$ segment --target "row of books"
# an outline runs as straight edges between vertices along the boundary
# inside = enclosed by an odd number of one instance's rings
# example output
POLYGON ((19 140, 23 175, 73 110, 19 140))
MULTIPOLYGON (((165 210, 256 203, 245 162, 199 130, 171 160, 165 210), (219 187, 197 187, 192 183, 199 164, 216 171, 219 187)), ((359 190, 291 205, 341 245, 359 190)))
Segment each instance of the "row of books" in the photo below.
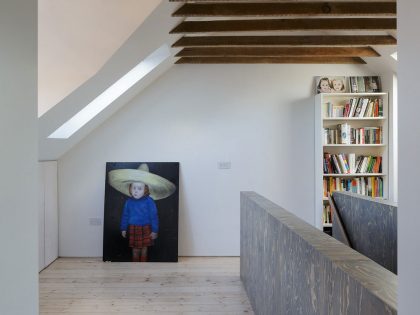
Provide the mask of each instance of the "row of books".
POLYGON ((361 177, 349 179, 347 178, 338 178, 328 177, 323 180, 324 197, 328 197, 328 194, 333 194, 334 191, 348 191, 359 194, 372 197, 383 197, 383 179, 380 177, 361 177))
POLYGON ((355 117, 359 118, 366 117, 383 117, 383 100, 379 98, 355 98, 350 99, 345 105, 341 104, 334 104, 330 102, 325 103, 324 108, 324 117, 330 118, 343 117, 355 117))
POLYGON ((325 174, 346 174, 369 173, 382 173, 382 156, 368 156, 360 155, 356 157, 355 153, 343 154, 344 153, 336 154, 324 153, 323 170, 325 174))
POLYGON ((340 124, 335 128, 323 128, 323 140, 324 144, 383 144, 383 132, 381 126, 377 127, 370 127, 352 128, 350 124, 344 123, 346 124, 340 124))
POLYGON ((353 76, 349 78, 350 90, 352 93, 379 92, 381 91, 381 86, 380 77, 378 76, 353 76))
POLYGON ((331 206, 329 204, 325 204, 323 208, 323 217, 322 215, 323 224, 328 224, 332 223, 332 217, 331 206))

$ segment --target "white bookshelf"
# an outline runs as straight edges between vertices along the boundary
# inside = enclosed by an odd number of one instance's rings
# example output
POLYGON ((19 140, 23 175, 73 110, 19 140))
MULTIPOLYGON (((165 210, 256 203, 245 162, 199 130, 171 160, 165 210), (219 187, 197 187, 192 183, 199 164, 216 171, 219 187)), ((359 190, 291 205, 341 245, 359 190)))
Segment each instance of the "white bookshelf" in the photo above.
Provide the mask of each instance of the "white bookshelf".
POLYGON ((315 155, 314 159, 315 165, 315 224, 317 228, 330 227, 332 224, 324 224, 322 220, 323 210, 323 205, 328 202, 328 198, 323 196, 323 179, 329 177, 349 179, 359 177, 381 177, 383 181, 383 198, 387 199, 389 194, 389 184, 387 179, 389 172, 389 149, 388 104, 388 93, 322 93, 315 96, 315 155), (336 154, 342 153, 346 154, 351 153, 358 155, 367 155, 382 156, 382 173, 363 173, 341 174, 324 174, 323 169, 323 158, 325 152, 336 154), (383 141, 381 144, 324 144, 324 128, 332 128, 343 123, 349 123, 353 128, 372 127, 382 127, 383 141), (339 105, 345 105, 350 99, 355 98, 365 97, 382 99, 383 105, 383 115, 380 117, 325 117, 326 113, 323 112, 324 104, 328 102, 339 105))

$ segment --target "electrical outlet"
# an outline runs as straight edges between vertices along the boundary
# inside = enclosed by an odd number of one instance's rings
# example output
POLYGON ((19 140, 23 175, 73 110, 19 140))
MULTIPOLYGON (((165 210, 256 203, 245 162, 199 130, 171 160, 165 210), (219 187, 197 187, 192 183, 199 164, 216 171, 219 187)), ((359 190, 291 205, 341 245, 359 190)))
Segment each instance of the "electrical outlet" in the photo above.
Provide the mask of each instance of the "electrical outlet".
POLYGON ((101 226, 102 224, 102 219, 100 218, 89 218, 89 225, 94 226, 101 226))

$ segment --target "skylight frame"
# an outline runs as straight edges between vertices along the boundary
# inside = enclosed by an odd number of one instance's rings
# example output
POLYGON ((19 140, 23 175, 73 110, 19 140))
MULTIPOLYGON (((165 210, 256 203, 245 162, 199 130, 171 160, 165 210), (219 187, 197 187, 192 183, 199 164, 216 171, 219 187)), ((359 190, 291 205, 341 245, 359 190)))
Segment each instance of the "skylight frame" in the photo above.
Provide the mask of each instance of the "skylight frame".
POLYGON ((111 104, 127 91, 151 72, 171 55, 168 45, 164 44, 144 59, 138 64, 104 91, 77 113, 47 137, 50 139, 68 139, 75 133, 111 104))
POLYGON ((398 61, 397 52, 395 52, 390 55, 395 61, 398 61))

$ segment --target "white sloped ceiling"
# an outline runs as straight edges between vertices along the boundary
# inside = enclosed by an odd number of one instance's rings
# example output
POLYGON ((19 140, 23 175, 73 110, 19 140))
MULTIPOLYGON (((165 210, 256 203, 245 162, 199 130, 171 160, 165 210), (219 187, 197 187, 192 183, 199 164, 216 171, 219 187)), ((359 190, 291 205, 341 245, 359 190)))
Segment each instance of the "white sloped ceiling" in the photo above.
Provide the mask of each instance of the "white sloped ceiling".
POLYGON ((146 57, 158 48, 165 44, 169 46, 180 36, 169 35, 168 31, 181 21, 170 16, 179 4, 162 1, 145 20, 99 70, 57 104, 42 115, 39 119, 39 160, 56 160, 111 116, 120 108, 163 73, 175 64, 173 56, 178 50, 172 50, 172 56, 161 64, 88 123, 68 139, 49 139, 48 136, 69 119, 146 57))

